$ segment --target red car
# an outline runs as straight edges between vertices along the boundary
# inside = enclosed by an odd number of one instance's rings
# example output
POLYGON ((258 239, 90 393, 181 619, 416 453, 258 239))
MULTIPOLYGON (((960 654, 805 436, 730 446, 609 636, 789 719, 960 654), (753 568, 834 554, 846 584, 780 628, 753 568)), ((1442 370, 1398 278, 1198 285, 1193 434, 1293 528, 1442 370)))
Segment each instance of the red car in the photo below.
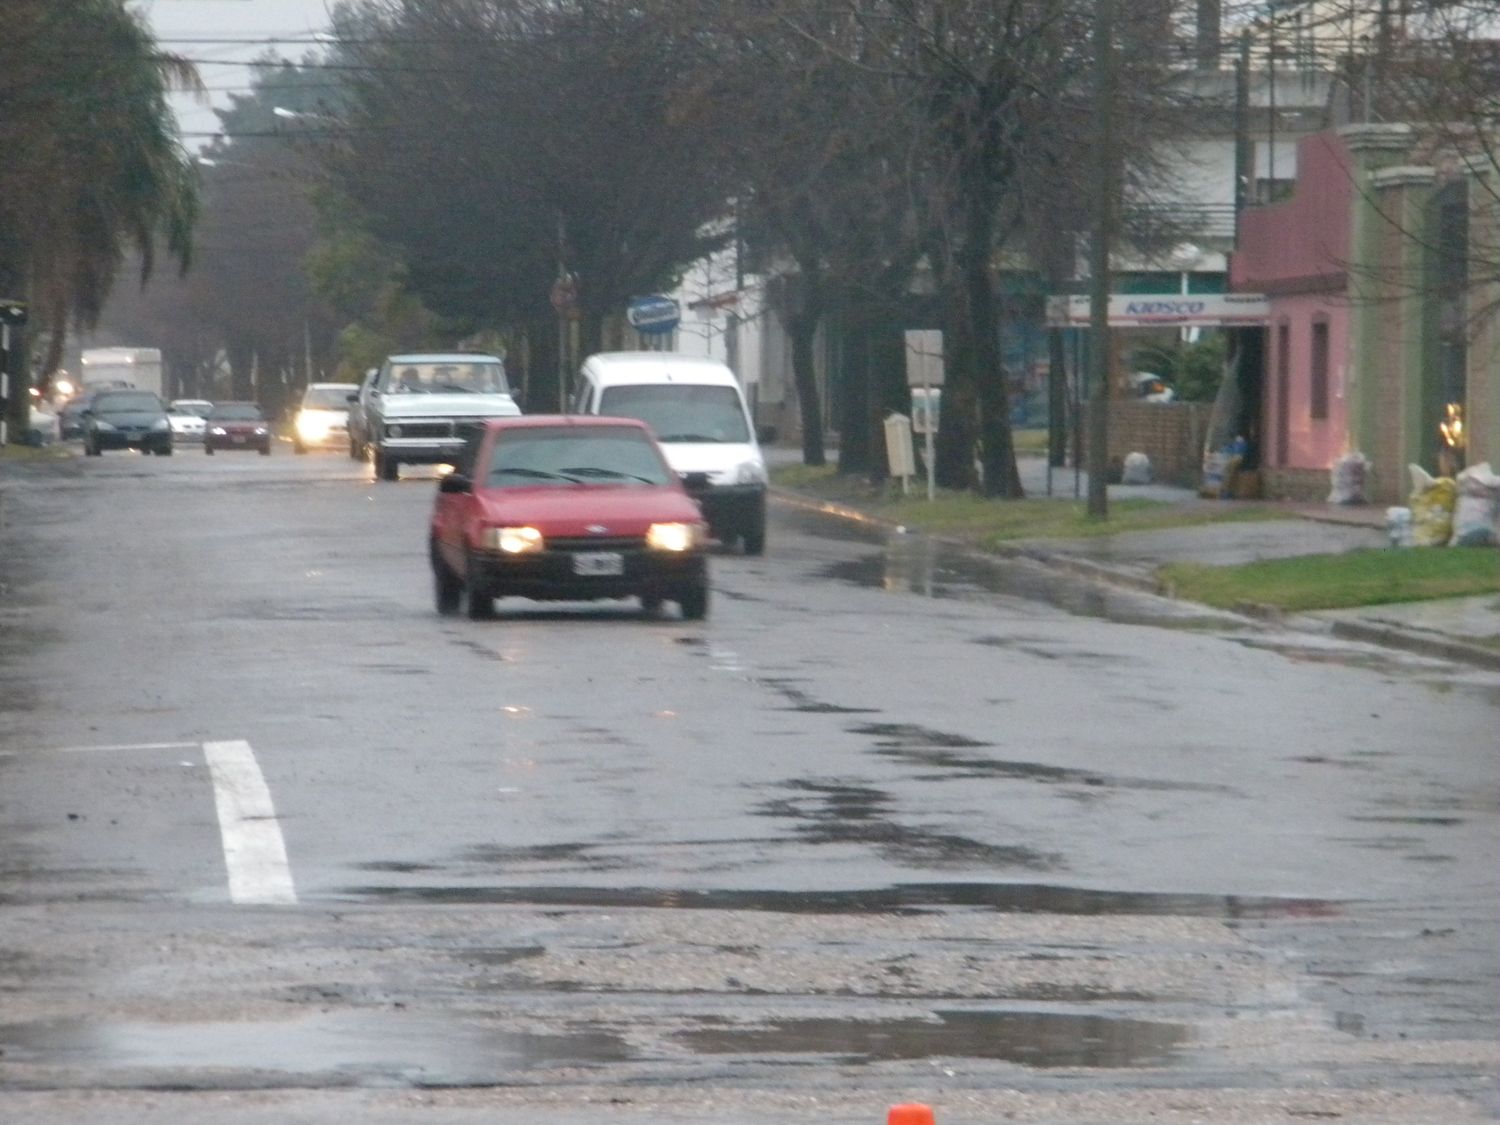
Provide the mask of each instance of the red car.
POLYGON ((702 513, 664 457, 649 428, 639 420, 601 416, 531 415, 490 420, 472 427, 455 470, 440 481, 431 521, 429 549, 438 613, 453 614, 464 608, 471 619, 492 617, 495 598, 515 595, 542 601, 638 597, 647 613, 655 613, 666 600, 677 602, 685 619, 704 619, 708 609, 707 530, 702 513))
POLYGON ((273 439, 270 426, 259 406, 252 402, 221 402, 215 404, 205 419, 204 448, 207 455, 213 455, 216 450, 254 450, 265 456, 270 456, 273 439))

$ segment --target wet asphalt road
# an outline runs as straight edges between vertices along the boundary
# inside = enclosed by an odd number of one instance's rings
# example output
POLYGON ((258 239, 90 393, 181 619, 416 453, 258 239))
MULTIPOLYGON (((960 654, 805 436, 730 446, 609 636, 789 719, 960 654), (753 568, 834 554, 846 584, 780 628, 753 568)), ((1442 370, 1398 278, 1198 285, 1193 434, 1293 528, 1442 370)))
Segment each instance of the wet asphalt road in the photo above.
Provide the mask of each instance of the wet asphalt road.
POLYGON ((502 603, 498 622, 440 619, 433 611, 423 548, 431 479, 379 484, 343 456, 290 457, 131 456, 0 469, 0 1121, 479 1121, 879 1121, 893 1101, 928 1100, 944 1121, 1461 1121, 1494 1119, 1499 951, 1494 743, 1500 677, 1317 637, 1287 634, 1020 564, 978 564, 932 543, 778 504, 766 558, 715 557, 710 620, 644 619, 632 606, 502 603))

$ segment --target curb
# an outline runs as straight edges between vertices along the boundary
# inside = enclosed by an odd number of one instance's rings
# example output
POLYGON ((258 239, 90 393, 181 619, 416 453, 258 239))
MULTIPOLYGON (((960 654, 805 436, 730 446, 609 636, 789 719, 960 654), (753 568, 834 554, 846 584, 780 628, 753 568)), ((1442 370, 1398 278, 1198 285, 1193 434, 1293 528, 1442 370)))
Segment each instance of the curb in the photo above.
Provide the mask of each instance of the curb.
POLYGON ((1492 671, 1500 671, 1500 651, 1448 638, 1424 634, 1388 625, 1361 622, 1335 621, 1327 623, 1332 635, 1345 639, 1365 642, 1418 654, 1472 665, 1492 671))
MULTIPOLYGON (((1320 619, 1310 614, 1290 614, 1275 606, 1258 603, 1239 603, 1227 611, 1279 628, 1313 628, 1340 638, 1500 671, 1500 651, 1448 638, 1423 634, 1388 625, 1320 619)), ((982 551, 963 541, 932 535, 935 540, 974 551, 978 556, 1018 559, 1069 571, 1077 576, 1182 602, 1168 586, 1153 576, 1136 573, 1068 555, 1031 548, 1000 544, 982 551)), ((773 485, 770 492, 796 506, 895 531, 905 526, 835 502, 820 500, 773 485)))

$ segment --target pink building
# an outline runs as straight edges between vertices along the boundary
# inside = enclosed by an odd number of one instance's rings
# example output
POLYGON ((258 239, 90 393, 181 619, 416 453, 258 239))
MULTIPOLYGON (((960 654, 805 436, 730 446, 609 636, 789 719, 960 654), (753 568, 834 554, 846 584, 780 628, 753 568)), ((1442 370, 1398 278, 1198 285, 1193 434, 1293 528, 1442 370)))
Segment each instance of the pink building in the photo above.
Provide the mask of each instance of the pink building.
POLYGON ((1273 494, 1326 492, 1329 467, 1350 448, 1350 319, 1348 271, 1353 183, 1349 150, 1336 133, 1326 132, 1304 138, 1298 143, 1297 179, 1292 197, 1281 203, 1249 209, 1239 217, 1237 248, 1230 262, 1230 290, 1264 293, 1269 299, 1260 436, 1260 463, 1273 494))

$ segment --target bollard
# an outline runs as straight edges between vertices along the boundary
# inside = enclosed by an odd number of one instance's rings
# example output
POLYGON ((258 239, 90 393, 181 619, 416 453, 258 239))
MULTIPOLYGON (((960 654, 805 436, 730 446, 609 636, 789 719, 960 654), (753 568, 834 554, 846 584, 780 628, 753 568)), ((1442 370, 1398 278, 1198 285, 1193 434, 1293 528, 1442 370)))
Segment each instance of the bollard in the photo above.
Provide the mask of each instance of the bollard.
POLYGON ((919 1103, 893 1105, 888 1112, 887 1125, 935 1125, 935 1119, 933 1111, 929 1106, 919 1103))

